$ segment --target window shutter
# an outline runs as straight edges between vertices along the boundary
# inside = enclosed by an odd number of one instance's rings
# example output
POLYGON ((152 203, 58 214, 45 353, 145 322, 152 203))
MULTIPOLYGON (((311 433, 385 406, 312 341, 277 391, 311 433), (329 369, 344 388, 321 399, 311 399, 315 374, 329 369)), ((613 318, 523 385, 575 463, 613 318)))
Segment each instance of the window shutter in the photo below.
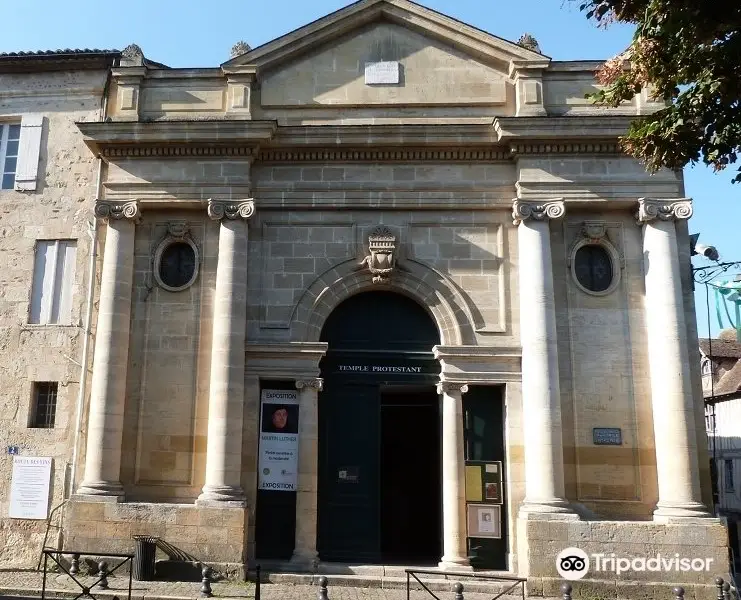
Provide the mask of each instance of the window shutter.
POLYGON ((43 116, 38 114, 30 114, 22 117, 19 147, 15 181, 15 189, 19 191, 36 191, 42 130, 43 116))

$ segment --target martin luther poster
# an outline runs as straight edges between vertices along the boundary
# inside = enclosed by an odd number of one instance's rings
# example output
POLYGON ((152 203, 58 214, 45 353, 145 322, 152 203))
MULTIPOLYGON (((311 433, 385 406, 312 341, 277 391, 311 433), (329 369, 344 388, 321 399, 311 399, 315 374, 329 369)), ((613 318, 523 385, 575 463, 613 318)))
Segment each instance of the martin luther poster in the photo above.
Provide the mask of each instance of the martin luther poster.
POLYGON ((299 417, 298 392, 294 390, 263 390, 261 396, 260 431, 260 443, 258 473, 258 488, 262 490, 285 491, 295 492, 297 488, 298 448, 298 421, 299 417))

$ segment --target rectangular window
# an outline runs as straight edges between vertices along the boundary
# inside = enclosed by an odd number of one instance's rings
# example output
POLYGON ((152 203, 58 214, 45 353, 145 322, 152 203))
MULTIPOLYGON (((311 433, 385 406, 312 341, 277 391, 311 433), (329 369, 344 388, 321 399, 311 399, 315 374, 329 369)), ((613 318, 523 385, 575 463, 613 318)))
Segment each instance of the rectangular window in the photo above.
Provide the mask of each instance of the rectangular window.
POLYGON ((725 492, 730 493, 734 492, 734 477, 733 460, 727 459, 724 460, 725 486, 725 492))
POLYGON ((36 247, 30 314, 29 322, 33 324, 70 324, 72 299, 72 288, 75 276, 76 242, 72 240, 38 240, 36 247))
POLYGON ((5 123, 0 125, 0 189, 14 189, 19 149, 21 127, 21 123, 5 123))
POLYGON ((35 382, 33 395, 34 397, 34 403, 30 427, 35 428, 53 428, 55 424, 55 419, 57 402, 58 382, 35 382))

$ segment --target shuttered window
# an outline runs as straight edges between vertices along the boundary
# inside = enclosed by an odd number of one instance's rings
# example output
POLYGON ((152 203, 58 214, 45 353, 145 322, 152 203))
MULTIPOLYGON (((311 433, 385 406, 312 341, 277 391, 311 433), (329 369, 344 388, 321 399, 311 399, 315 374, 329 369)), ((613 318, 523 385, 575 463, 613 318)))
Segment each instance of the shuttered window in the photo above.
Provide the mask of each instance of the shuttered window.
POLYGON ((0 124, 0 189, 13 189, 15 184, 15 179, 18 157, 20 138, 21 125, 17 123, 0 124))
POLYGON ((72 292, 75 274, 76 244, 75 240, 38 240, 36 247, 29 322, 33 324, 71 324, 72 292))

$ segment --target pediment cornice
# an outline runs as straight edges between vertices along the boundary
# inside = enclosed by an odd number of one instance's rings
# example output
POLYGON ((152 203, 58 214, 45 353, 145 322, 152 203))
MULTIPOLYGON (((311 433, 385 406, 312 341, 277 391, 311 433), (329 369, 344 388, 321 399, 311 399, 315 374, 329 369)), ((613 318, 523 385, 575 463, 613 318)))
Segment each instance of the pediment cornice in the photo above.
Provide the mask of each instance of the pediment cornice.
POLYGON ((534 68, 544 68, 548 66, 550 58, 456 20, 450 17, 407 0, 361 0, 230 60, 222 64, 225 73, 244 66, 258 71, 275 68, 279 64, 293 60, 352 32, 374 23, 390 22, 455 47, 486 63, 498 63, 508 72, 529 64, 534 68))

